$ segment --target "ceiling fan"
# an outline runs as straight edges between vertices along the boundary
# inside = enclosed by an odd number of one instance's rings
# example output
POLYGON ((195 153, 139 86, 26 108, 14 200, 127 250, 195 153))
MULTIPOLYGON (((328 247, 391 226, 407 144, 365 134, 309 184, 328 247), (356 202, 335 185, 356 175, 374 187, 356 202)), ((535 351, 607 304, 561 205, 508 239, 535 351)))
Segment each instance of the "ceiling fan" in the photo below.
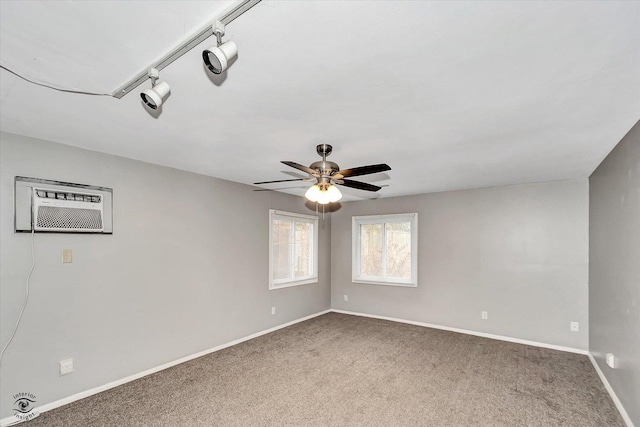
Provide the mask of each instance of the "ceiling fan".
POLYGON ((390 166, 386 164, 376 164, 341 170, 337 163, 325 159, 332 153, 332 146, 328 144, 319 144, 316 148, 317 153, 322 157, 322 161, 317 161, 313 163, 308 167, 292 161, 282 161, 281 163, 299 170, 308 173, 310 177, 304 178, 290 179, 256 182, 255 185, 284 182, 299 181, 311 182, 315 181, 315 184, 306 192, 305 197, 309 200, 323 205, 329 203, 337 201, 343 196, 335 185, 341 185, 361 190, 376 192, 382 188, 375 185, 345 178, 371 174, 391 170, 390 166))

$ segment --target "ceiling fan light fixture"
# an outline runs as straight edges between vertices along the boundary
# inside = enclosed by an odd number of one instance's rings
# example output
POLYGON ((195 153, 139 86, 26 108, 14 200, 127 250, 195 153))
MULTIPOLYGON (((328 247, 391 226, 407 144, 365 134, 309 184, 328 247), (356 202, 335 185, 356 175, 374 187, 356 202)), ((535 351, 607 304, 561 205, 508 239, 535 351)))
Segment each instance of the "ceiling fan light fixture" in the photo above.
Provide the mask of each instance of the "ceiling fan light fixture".
POLYGON ((330 203, 336 202, 342 198, 342 194, 338 188, 334 185, 330 185, 327 190, 327 195, 330 203))
POLYGON ((316 183, 312 186, 306 191, 305 196, 309 201, 313 202, 317 202, 321 191, 318 185, 316 183))
POLYGON ((309 188, 305 194, 307 200, 323 205, 330 203, 335 202, 341 199, 342 195, 339 189, 333 185, 328 185, 325 189, 321 188, 318 184, 314 184, 313 186, 309 188))

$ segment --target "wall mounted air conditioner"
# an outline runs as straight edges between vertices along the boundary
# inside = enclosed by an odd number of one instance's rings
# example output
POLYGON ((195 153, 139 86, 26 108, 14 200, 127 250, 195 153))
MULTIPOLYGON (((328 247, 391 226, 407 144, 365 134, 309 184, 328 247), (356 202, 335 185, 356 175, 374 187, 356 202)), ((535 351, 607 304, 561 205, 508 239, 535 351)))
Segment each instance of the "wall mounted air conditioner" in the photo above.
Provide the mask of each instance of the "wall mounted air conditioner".
POLYGON ((67 232, 91 232, 102 233, 104 229, 104 222, 103 195, 96 193, 72 190, 62 190, 58 189, 33 187, 32 191, 32 212, 33 230, 38 231, 67 232))
POLYGON ((113 189, 100 186, 75 183, 39 178, 16 176, 14 191, 14 227, 16 233, 26 233, 37 232, 80 233, 100 235, 113 235, 113 189))

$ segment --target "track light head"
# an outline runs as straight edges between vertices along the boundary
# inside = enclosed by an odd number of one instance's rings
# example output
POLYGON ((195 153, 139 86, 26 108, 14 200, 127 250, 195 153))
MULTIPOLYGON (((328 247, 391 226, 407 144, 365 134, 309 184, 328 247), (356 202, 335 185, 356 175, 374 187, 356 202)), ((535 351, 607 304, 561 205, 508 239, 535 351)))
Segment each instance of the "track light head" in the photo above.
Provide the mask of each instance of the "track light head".
POLYGON ((229 64, 238 54, 238 48, 234 41, 228 41, 217 46, 213 46, 204 50, 202 54, 204 62, 208 69, 215 74, 220 74, 226 70, 229 64))
POLYGON ((155 110, 160 107, 170 92, 170 86, 166 82, 162 81, 153 86, 152 88, 144 90, 141 94, 141 97, 144 103, 150 108, 155 110))
POLYGON ((158 82, 159 74, 158 70, 152 67, 147 74, 152 81, 152 88, 144 90, 140 95, 143 102, 150 108, 154 110, 158 109, 161 106, 168 96, 170 92, 170 86, 166 82, 162 81, 158 82))
POLYGON ((232 41, 222 42, 222 37, 225 33, 225 26, 217 20, 213 29, 213 33, 216 37, 218 45, 210 47, 202 52, 203 60, 208 69, 215 74, 220 74, 226 70, 229 64, 238 54, 238 49, 236 44, 232 41))

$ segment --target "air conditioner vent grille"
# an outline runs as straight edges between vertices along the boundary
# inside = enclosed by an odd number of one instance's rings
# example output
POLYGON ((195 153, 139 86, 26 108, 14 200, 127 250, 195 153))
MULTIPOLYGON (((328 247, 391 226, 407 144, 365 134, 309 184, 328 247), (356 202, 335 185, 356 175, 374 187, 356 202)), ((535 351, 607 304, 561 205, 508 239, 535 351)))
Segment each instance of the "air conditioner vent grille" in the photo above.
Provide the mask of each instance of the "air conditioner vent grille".
POLYGON ((92 209, 55 207, 49 206, 40 206, 37 212, 37 228, 52 229, 74 229, 99 230, 103 230, 102 217, 102 212, 98 210, 92 209))

